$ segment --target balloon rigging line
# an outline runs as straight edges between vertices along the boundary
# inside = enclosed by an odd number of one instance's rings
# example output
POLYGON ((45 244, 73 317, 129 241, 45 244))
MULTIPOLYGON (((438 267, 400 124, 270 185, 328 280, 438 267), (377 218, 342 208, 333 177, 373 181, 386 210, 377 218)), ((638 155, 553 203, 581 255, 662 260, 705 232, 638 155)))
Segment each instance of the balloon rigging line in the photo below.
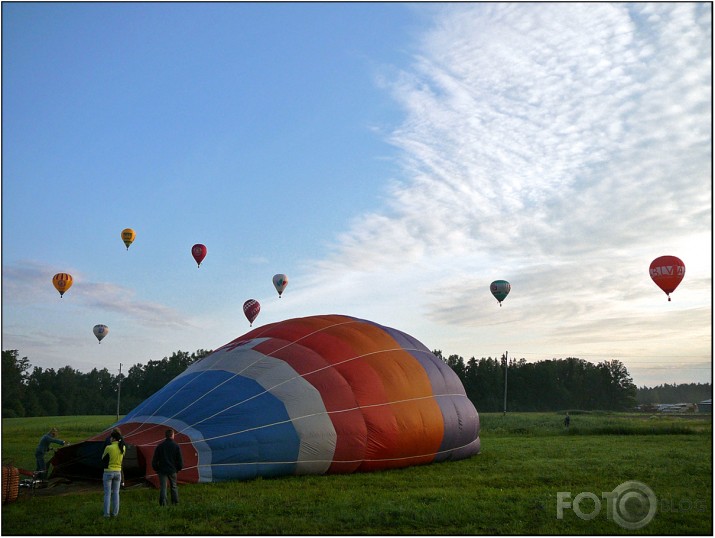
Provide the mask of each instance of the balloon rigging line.
MULTIPOLYGON (((184 431, 231 409, 261 396, 268 394, 275 388, 292 381, 303 379, 307 376, 349 362, 380 353, 404 350, 425 353, 431 352, 414 348, 410 349, 400 347, 386 350, 379 350, 355 356, 335 364, 330 364, 304 374, 295 376, 282 381, 263 391, 223 409, 210 416, 186 426, 179 433, 184 431)), ((390 401, 377 404, 361 405, 354 407, 340 410, 324 411, 273 423, 267 424, 244 430, 240 430, 223 435, 201 439, 206 441, 239 434, 268 427, 276 426, 298 420, 327 414, 340 413, 375 407, 390 405, 425 399, 434 399, 438 397, 467 397, 463 394, 436 394, 416 397, 409 399, 390 401)), ((194 402, 170 417, 163 417, 161 424, 166 424, 180 413, 198 401, 194 402)), ((134 431, 140 430, 143 425, 147 424, 148 419, 144 419, 141 425, 137 427, 134 431)), ((266 355, 252 363, 249 367, 254 365, 268 356, 266 355)), ((158 416, 155 411, 151 416, 158 416)), ((240 371, 245 371, 248 367, 240 371)))
MULTIPOLYGON (((171 417, 167 417, 159 424, 164 424, 168 421, 195 404, 215 390, 224 384, 239 376, 239 375, 263 360, 268 357, 272 357, 273 354, 316 334, 338 326, 356 323, 361 323, 357 320, 350 320, 329 325, 316 330, 301 337, 296 340, 292 341, 268 354, 262 354, 261 357, 252 363, 247 365, 238 372, 212 388, 201 396, 182 409, 176 411, 171 417)), ((297 379, 333 366, 334 365, 328 365, 317 370, 285 380, 279 384, 264 391, 223 409, 211 416, 187 427, 192 427, 204 421, 214 417, 230 409, 264 394, 268 392, 283 383, 297 379)), ((156 416, 157 412, 172 398, 180 393, 184 388, 197 379, 202 374, 213 370, 202 370, 200 375, 190 380, 175 393, 162 403, 162 405, 152 412, 151 416, 156 416)), ((216 366, 223 360, 232 358, 227 353, 240 346, 240 344, 230 349, 231 343, 218 349, 216 352, 226 349, 223 356, 218 359, 215 365, 216 366)), ((357 356, 342 362, 358 359, 363 356, 357 356)), ((142 424, 147 424, 148 417, 142 424)), ((145 407, 150 403, 147 400, 145 407)), ((394 349, 385 351, 394 351, 394 349)), ((244 343, 251 341, 247 340, 244 343)))
MULTIPOLYGON (((244 462, 226 463, 199 464, 184 468, 186 470, 203 468, 222 467, 247 466, 258 465, 289 465, 300 464, 323 463, 339 464, 352 463, 377 462, 400 461, 425 458, 433 458, 438 455, 447 454, 468 447, 476 441, 474 440, 466 444, 445 450, 418 455, 397 457, 385 458, 366 458, 355 460, 323 460, 267 461, 244 462)), ((157 473, 149 473, 146 477, 158 476, 157 473)))
MULTIPOLYGON (((329 411, 327 410, 308 414, 283 420, 268 424, 265 424, 212 437, 202 438, 203 442, 211 441, 223 438, 271 427, 291 423, 300 420, 321 416, 357 411, 364 409, 375 408, 413 402, 423 400, 433 400, 438 397, 467 397, 463 394, 456 393, 454 394, 447 394, 420 396, 405 399, 389 401, 372 404, 362 405, 358 405, 354 407, 329 411)), ((192 444, 191 441, 178 443, 181 444, 192 444)))
MULTIPOLYGON (((421 400, 433 400, 439 397, 455 397, 466 398, 466 394, 454 393, 447 393, 445 394, 419 396, 412 398, 382 402, 373 404, 359 405, 353 407, 328 411, 321 411, 316 413, 312 413, 279 421, 273 423, 265 424, 212 437, 207 437, 201 438, 201 442, 206 442, 250 432, 262 429, 281 425, 291 423, 297 420, 301 420, 321 416, 357 411, 364 409, 375 408, 413 402, 421 400)), ((161 439, 145 443, 141 446, 149 446, 157 444, 163 440, 161 439)), ((192 445, 193 441, 182 441, 177 444, 184 445, 192 445)), ((164 417, 164 424, 173 417, 164 417)), ((186 429, 194 427, 190 425, 180 432, 181 433, 186 429)))
MULTIPOLYGON (((430 353, 427 349, 407 348, 401 347, 384 350, 379 350, 355 356, 333 364, 329 364, 310 372, 298 375, 282 381, 263 391, 223 409, 212 415, 190 425, 183 427, 179 433, 181 433, 244 403, 269 393, 276 388, 289 382, 302 379, 309 375, 372 355, 383 353, 401 351, 420 353, 430 353)), ((237 435, 261 429, 273 427, 313 417, 355 411, 365 408, 381 407, 428 399, 432 400, 440 396, 458 397, 467 397, 463 394, 438 394, 362 406, 358 404, 356 407, 341 410, 323 411, 255 427, 209 438, 202 438, 203 442, 237 435)), ((337 326, 359 323, 358 319, 336 323, 311 332, 272 351, 249 364, 233 375, 214 387, 199 398, 175 413, 172 417, 164 417, 160 424, 165 424, 179 414, 195 404, 221 386, 267 358, 273 356, 280 351, 316 334, 337 326)), ((203 370, 196 376, 187 381, 179 390, 164 401, 159 408, 153 411, 151 416, 157 416, 157 412, 162 408, 175 396, 201 376, 210 370, 203 370)), ((233 346, 229 345, 218 348, 226 350, 223 357, 219 357, 213 366, 218 366, 221 362, 230 357, 228 352, 241 346, 239 345, 233 346)), ((150 418, 150 415, 128 435, 139 432, 150 418)), ((159 442, 159 440, 153 443, 147 443, 148 447, 159 442)), ((261 337, 256 334, 251 340, 261 337)), ((190 442, 182 442, 181 444, 193 444, 190 442)))
MULTIPOLYGON (((174 417, 178 414, 192 406, 218 388, 238 376, 247 369, 264 359, 265 355, 256 361, 212 388, 201 396, 182 409, 175 412, 173 416, 167 418, 167 420, 174 417)), ((323 327, 303 336, 297 340, 293 341, 269 354, 270 355, 304 339, 337 326, 353 323, 360 323, 356 320, 348 320, 323 327)), ((242 343, 246 343, 261 336, 257 335, 249 340, 243 340, 234 345, 235 340, 217 349, 214 353, 225 350, 223 356, 218 359, 215 365, 217 365, 223 360, 228 357, 228 352, 240 347, 242 343)), ((155 416, 157 412, 173 398, 179 394, 181 390, 195 381, 205 373, 213 370, 206 369, 201 371, 198 375, 191 379, 178 391, 173 394, 168 398, 156 409, 148 417, 155 416)), ((261 334, 270 328, 281 325, 290 320, 287 320, 274 324, 266 326, 261 334)), ((150 398, 144 402, 142 407, 136 409, 137 415, 140 410, 149 405, 150 398)), ((129 435, 135 433, 136 429, 125 435, 129 435)), ((147 418, 138 428, 146 424, 147 418)), ((162 387, 155 395, 162 391, 162 387)), ((203 361, 206 357, 197 363, 203 361)))
MULTIPOLYGON (((400 347, 383 350, 379 350, 355 356, 336 363, 329 364, 315 370, 286 379, 268 388, 263 387, 263 391, 255 394, 241 401, 235 403, 203 419, 188 426, 193 428, 198 424, 215 417, 233 408, 243 404, 258 397, 268 394, 274 389, 287 383, 301 379, 305 379, 305 376, 317 373, 356 360, 367 357, 367 356, 404 350, 404 348, 400 347)), ((240 372, 244 372, 249 368, 269 356, 264 354, 261 358, 242 370, 240 372)), ((342 377, 339 371, 335 372, 342 377)), ((178 413, 169 418, 174 418, 178 413)), ((187 408, 194 404, 192 402, 187 408)), ((236 373, 234 377, 240 374, 236 373)))
MULTIPOLYGON (((361 405, 356 402, 356 407, 307 414, 302 416, 233 432, 226 434, 209 438, 204 438, 200 441, 205 442, 281 425, 318 416, 329 416, 333 414, 349 412, 364 409, 381 407, 422 400, 434 400, 439 397, 459 397, 466 398, 466 394, 433 394, 424 396, 366 405, 361 405)), ((286 379, 263 391, 225 408, 222 410, 191 425, 186 425, 180 433, 242 404, 261 396, 268 394, 275 388, 285 384, 328 369, 350 362, 376 354, 400 351, 431 354, 427 349, 408 348, 400 347, 383 350, 379 350, 351 357, 337 363, 329 364, 315 370, 286 379)), ((247 365, 238 372, 206 393, 183 409, 178 411, 171 417, 163 417, 161 424, 165 424, 183 411, 187 409, 228 381, 236 377, 265 359, 315 334, 337 326, 358 323, 360 320, 350 320, 321 328, 303 336, 276 349, 267 354, 263 354, 259 359, 247 365)), ((213 370, 202 370, 198 375, 190 379, 175 393, 168 398, 139 425, 129 433, 125 434, 125 437, 139 432, 152 416, 157 416, 156 412, 167 404, 169 400, 175 396, 205 373, 213 370)), ((390 458, 370 460, 363 459, 354 461, 393 461, 418 458, 428 456, 428 455, 397 458, 390 458)), ((223 357, 219 357, 214 366, 216 366, 229 357, 228 351, 232 351, 227 344, 218 350, 227 349, 223 357)), ((143 444, 145 446, 157 445, 161 440, 143 444)), ((451 452, 463 447, 454 447, 442 452, 451 452)), ((190 442, 181 442, 178 444, 193 444, 190 442)), ((343 462, 338 461, 334 463, 350 463, 347 460, 343 462)), ((232 346, 234 350, 241 345, 232 346)), ((68 465, 73 462, 66 462, 63 466, 68 465)), ((307 460, 300 463, 312 463, 307 460)), ((337 374, 342 376, 337 370, 337 374)))

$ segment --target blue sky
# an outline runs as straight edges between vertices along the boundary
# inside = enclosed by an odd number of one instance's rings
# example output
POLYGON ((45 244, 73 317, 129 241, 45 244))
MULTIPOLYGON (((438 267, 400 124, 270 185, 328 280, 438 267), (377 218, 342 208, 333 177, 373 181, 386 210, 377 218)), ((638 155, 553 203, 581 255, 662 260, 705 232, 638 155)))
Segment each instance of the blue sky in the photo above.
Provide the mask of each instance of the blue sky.
POLYGON ((531 361, 574 356, 590 360, 623 360, 638 386, 674 382, 707 382, 712 376, 712 167, 711 4, 577 4, 3 3, 2 8, 2 349, 17 349, 35 366, 116 369, 186 351, 216 348, 249 330, 241 305, 252 297, 263 306, 254 326, 299 316, 334 313, 366 318, 410 333, 431 348, 466 358, 508 354, 531 361), (687 274, 670 303, 648 277, 649 262, 666 253, 683 259, 687 274), (488 290, 490 281, 509 279, 513 290, 500 309, 488 290), (71 272, 75 283, 61 300, 50 281, 55 272, 71 272), (271 286, 274 273, 287 273, 291 282, 280 300, 271 286), (209 253, 199 269, 189 254, 193 243, 205 243, 209 253), (126 226, 136 230, 137 239, 127 252, 119 235, 126 226), (91 328, 100 322, 110 327, 109 335, 98 345, 91 328))

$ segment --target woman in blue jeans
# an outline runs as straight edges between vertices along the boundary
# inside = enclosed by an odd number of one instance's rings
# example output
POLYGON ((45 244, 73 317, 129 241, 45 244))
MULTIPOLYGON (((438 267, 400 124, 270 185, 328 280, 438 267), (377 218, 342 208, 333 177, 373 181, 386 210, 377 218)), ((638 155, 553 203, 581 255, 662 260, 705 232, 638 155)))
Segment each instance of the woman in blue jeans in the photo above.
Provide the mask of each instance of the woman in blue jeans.
POLYGON ((119 431, 114 430, 111 435, 111 444, 105 447, 102 459, 104 466, 103 482, 104 488, 104 517, 109 519, 111 507, 111 516, 117 517, 119 510, 119 493, 121 482, 121 473, 123 458, 126 451, 126 447, 119 431))

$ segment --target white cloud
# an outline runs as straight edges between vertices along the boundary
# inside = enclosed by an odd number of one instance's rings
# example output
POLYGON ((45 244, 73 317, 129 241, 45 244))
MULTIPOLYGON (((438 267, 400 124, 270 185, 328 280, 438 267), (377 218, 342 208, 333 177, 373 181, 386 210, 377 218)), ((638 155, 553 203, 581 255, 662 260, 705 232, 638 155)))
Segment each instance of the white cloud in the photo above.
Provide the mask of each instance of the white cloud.
POLYGON ((3 288, 8 308, 21 304, 26 308, 37 305, 47 308, 50 300, 63 301, 72 307, 106 313, 115 313, 145 325, 166 327, 185 328, 192 326, 188 318, 172 308, 162 304, 148 301, 136 300, 134 290, 111 283, 90 281, 77 269, 67 269, 73 276, 73 284, 63 298, 59 297, 52 284, 52 278, 55 272, 52 268, 34 261, 24 261, 3 267, 3 288))
POLYGON ((678 325, 686 336, 677 342, 700 356, 710 352, 709 298, 712 282, 708 270, 696 265, 670 305, 646 276, 650 260, 666 252, 687 259, 700 256, 690 237, 711 237, 711 32, 709 18, 697 4, 462 4, 446 8, 425 37, 412 66, 393 81, 392 93, 405 110, 405 120, 389 138, 401 151, 402 178, 389 186, 385 208, 357 219, 339 239, 332 256, 312 267, 317 301, 327 292, 357 305, 368 291, 373 303, 388 302, 396 325, 403 318, 427 335, 439 334, 445 351, 476 355, 488 326, 489 340, 515 343, 528 352, 572 348, 575 356, 591 342, 604 342, 627 356, 634 346, 658 337, 663 315, 691 320, 678 325), (512 281, 513 292, 498 316, 510 322, 494 321, 496 303, 488 294, 489 281, 500 277, 512 281), (466 344, 464 327, 473 330, 471 342, 466 344), (461 349, 448 349, 450 342, 460 345, 461 349))

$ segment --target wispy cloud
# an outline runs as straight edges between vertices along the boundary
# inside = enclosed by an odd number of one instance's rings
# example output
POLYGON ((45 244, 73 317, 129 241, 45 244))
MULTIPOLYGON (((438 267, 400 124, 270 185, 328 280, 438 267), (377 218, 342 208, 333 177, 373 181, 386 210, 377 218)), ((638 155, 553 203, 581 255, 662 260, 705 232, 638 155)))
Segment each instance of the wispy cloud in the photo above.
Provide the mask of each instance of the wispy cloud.
MULTIPOLYGON (((405 75, 394 91, 407 110, 407 122, 393 135, 393 142, 404 150, 405 182, 393 188, 395 218, 411 223, 411 238, 434 247, 431 251, 464 250, 466 238, 473 247, 522 258, 526 255, 568 255, 622 246, 624 241, 647 241, 642 228, 658 220, 674 221, 662 232, 671 238, 689 233, 693 225, 709 226, 709 192, 710 133, 709 28, 707 20, 698 21, 695 5, 502 5, 463 7, 446 16, 428 38, 414 71, 405 75), (659 10, 658 22, 647 22, 648 10, 659 10)), ((385 227, 375 219, 371 222, 381 236, 385 227)))
MULTIPOLYGON (((74 304, 86 309, 90 309, 95 312, 113 312, 144 325, 159 327, 185 328, 193 326, 192 322, 180 312, 163 304, 135 299, 135 290, 107 282, 94 282, 85 278, 79 270, 72 270, 73 284, 71 288, 66 294, 69 300, 70 293, 74 304)), ((50 267, 34 261, 25 261, 12 265, 3 267, 3 289, 8 304, 47 304, 48 300, 59 300, 51 282, 55 271, 50 267)))
MULTIPOLYGON (((658 322, 647 323, 648 297, 655 296, 646 269, 653 257, 669 253, 697 258, 708 253, 709 245, 694 246, 687 238, 711 230, 711 9, 705 4, 457 4, 445 8, 423 40, 412 65, 391 82, 391 91, 406 115, 389 140, 401 150, 402 177, 389 186, 384 209, 358 217, 338 240, 332 257, 317 264, 315 278, 325 290, 355 299, 368 290, 373 292, 400 285, 416 292, 392 309, 421 311, 426 319, 443 326, 492 326, 494 301, 488 296, 489 281, 507 277, 513 284, 512 322, 500 335, 507 342, 524 326, 546 333, 531 342, 552 339, 552 346, 564 340, 577 350, 587 340, 613 334, 613 342, 623 346, 635 334, 652 335, 658 322)), ((709 327, 709 293, 712 283, 709 273, 687 274, 689 291, 679 293, 698 313, 692 320, 700 327, 709 327)), ((692 344, 709 350, 709 340, 692 344)))

